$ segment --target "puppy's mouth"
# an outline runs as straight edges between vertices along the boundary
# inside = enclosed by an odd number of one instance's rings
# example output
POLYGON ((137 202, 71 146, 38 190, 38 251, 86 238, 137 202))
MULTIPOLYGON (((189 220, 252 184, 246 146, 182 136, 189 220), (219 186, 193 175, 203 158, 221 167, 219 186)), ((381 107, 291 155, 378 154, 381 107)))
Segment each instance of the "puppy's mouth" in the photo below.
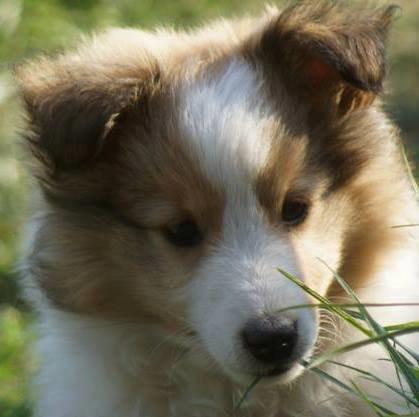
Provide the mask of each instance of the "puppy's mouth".
POLYGON ((261 375, 261 377, 274 378, 278 377, 287 373, 293 368, 294 364, 290 364, 288 365, 283 365, 277 366, 272 369, 261 375))
POLYGON ((261 361, 249 356, 248 354, 240 355, 242 360, 231 366, 227 365, 224 369, 236 382, 247 384, 256 379, 259 379, 269 383, 280 384, 287 384, 293 381, 303 373, 305 369, 303 363, 308 360, 311 355, 311 350, 303 351, 298 350, 286 360, 283 360, 278 362, 268 363, 261 361))
POLYGON ((296 356, 292 359, 288 360, 287 362, 283 362, 269 365, 261 363, 254 363, 254 361, 251 362, 247 372, 246 372, 249 376, 256 377, 272 379, 288 379, 288 375, 294 375, 301 372, 304 368, 302 364, 304 361, 304 356, 296 356))
POLYGON ((264 369, 261 367, 255 367, 251 369, 226 369, 226 373, 235 381, 240 384, 248 385, 256 380, 269 384, 287 384, 293 381, 304 372, 304 367, 297 361, 286 365, 282 365, 264 369))

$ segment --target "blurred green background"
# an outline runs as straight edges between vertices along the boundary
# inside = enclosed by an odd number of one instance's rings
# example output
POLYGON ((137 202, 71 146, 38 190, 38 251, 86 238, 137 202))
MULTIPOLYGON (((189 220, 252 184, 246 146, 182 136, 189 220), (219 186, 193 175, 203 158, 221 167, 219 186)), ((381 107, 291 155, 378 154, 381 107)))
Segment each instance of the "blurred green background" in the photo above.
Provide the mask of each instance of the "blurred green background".
MULTIPOLYGON (((36 369, 36 361, 30 354, 29 343, 34 337, 31 328, 31 314, 20 298, 17 288, 17 274, 15 270, 19 249, 19 237, 25 217, 28 186, 28 180, 23 169, 18 145, 19 139, 19 128, 22 124, 22 116, 11 71, 14 64, 39 53, 54 51, 74 44, 82 33, 86 33, 110 26, 136 26, 148 28, 158 25, 170 24, 179 27, 187 27, 221 15, 227 16, 248 12, 257 12, 265 2, 260 0, 38 0, 0 0, 0 417, 22 417, 30 415, 27 392, 28 375, 36 369)), ((392 117, 401 127, 408 146, 411 159, 419 159, 419 0, 397 1, 404 9, 394 26, 390 52, 391 56, 387 108, 392 117)))

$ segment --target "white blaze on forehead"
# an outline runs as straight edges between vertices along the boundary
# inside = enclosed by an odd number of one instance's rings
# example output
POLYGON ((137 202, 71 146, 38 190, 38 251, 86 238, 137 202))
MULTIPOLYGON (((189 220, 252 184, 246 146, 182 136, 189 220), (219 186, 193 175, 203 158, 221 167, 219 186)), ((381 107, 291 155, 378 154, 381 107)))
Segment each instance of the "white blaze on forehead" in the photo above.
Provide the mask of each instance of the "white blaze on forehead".
MULTIPOLYGON (((305 293, 278 272, 277 267, 281 267, 292 274, 301 277, 300 268, 292 243, 287 234, 281 235, 271 229, 258 202, 252 185, 268 160, 272 142, 281 139, 274 134, 277 116, 270 107, 268 98, 264 96, 262 81, 247 63, 235 60, 221 72, 191 83, 184 90, 179 110, 182 139, 199 165, 202 172, 214 185, 225 190, 226 202, 222 237, 213 253, 204 259, 188 287, 190 298, 190 319, 208 350, 216 360, 235 372, 245 371, 249 361, 249 355, 242 345, 241 332, 248 320, 266 314, 272 314, 291 305, 304 304, 309 301, 305 293)), ((298 321, 299 334, 299 349, 303 352, 308 352, 314 343, 316 331, 314 314, 308 311, 287 312, 287 318, 298 321)))
POLYGON ((226 188, 237 187, 239 183, 244 181, 249 184, 265 164, 269 154, 272 137, 272 127, 274 123, 273 113, 269 107, 267 99, 263 97, 262 80, 258 78, 257 74, 246 62, 237 60, 232 62, 222 71, 212 74, 188 85, 183 93, 180 115, 180 125, 186 146, 190 148, 193 154, 198 160, 201 169, 211 181, 226 188))

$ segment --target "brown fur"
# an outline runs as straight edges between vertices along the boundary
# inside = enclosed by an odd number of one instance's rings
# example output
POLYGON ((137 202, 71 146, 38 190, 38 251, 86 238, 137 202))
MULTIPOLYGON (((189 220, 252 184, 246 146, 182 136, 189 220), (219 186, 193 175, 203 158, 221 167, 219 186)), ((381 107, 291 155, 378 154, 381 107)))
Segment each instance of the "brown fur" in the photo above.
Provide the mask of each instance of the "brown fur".
MULTIPOLYGON (((60 187, 45 190, 46 201, 54 207, 54 213, 50 214, 49 228, 38 235, 39 247, 45 247, 46 260, 41 252, 35 255, 37 266, 44 265, 36 275, 40 277, 42 288, 50 299, 62 308, 82 312, 123 317, 159 316, 165 320, 173 321, 171 316, 167 317, 166 300, 171 298, 169 292, 181 287, 199 258, 204 255, 220 233, 223 205, 223 195, 210 184, 176 139, 177 130, 169 124, 160 125, 160 118, 172 119, 170 113, 164 114, 164 108, 159 97, 156 103, 150 100, 150 116, 145 120, 142 110, 131 109, 131 114, 124 116, 123 129, 118 124, 107 140, 120 142, 113 148, 114 155, 102 155, 101 159, 76 172, 66 172, 57 177, 65 180, 60 187), (166 228, 185 219, 194 219, 207 236, 206 246, 191 250, 179 249, 173 250, 162 234, 166 228), (57 251, 67 252, 66 261, 50 269, 57 251), (86 174, 93 178, 96 170, 97 176, 87 194, 83 187, 86 174), (157 299, 162 307, 161 313, 153 306, 157 299), (83 272, 77 271, 78 266, 83 265, 83 272), (138 281, 138 289, 132 286, 138 281), (150 284, 143 280, 145 275, 150 284), (138 124, 139 117, 143 122, 138 124)), ((176 315, 182 315, 182 311, 176 308, 176 315)), ((168 112, 173 110, 166 106, 168 112)))
POLYGON ((304 2, 288 8, 277 17, 273 17, 269 24, 258 34, 253 36, 245 45, 244 53, 264 62, 264 72, 273 81, 272 92, 278 89, 278 76, 281 84, 301 101, 305 102, 310 114, 316 124, 319 118, 327 116, 334 117, 343 115, 358 108, 368 107, 374 100, 376 94, 381 92, 386 70, 385 44, 390 23, 397 8, 393 6, 373 13, 360 12, 346 13, 342 11, 341 4, 328 1, 320 1, 309 5, 304 2))
MULTIPOLYGON (((172 39, 170 51, 148 39, 149 46, 129 45, 114 57, 113 52, 118 36, 107 35, 96 51, 87 46, 72 54, 60 56, 53 61, 42 59, 17 71, 30 117, 29 143, 35 159, 35 175, 39 178, 51 221, 40 235, 32 262, 43 287, 50 298, 63 307, 75 310, 128 313, 126 296, 134 276, 157 275, 163 277, 167 272, 151 271, 164 263, 154 261, 163 244, 155 234, 169 223, 185 217, 193 217, 214 239, 220 231, 224 196, 210 185, 176 139, 178 134, 173 115, 176 107, 176 85, 182 83, 181 73, 190 78, 217 66, 234 56, 243 56, 267 77, 266 88, 281 112, 281 125, 289 134, 271 154, 271 160, 255 185, 260 200, 272 224, 278 221, 284 199, 290 190, 306 195, 323 207, 338 204, 351 225, 334 226, 329 241, 337 241, 345 235, 340 272, 362 283, 373 269, 374 259, 397 241, 401 232, 390 228, 394 220, 376 211, 382 204, 399 206, 405 190, 405 175, 402 169, 380 170, 377 166, 401 167, 396 139, 382 140, 381 136, 394 137, 394 132, 384 124, 374 107, 364 112, 382 88, 385 66, 384 44, 394 8, 370 14, 347 15, 327 1, 314 6, 298 5, 278 14, 268 15, 260 29, 253 32, 254 21, 250 20, 222 26, 214 40, 205 36, 205 30, 193 36, 181 35, 172 39), (125 258, 133 266, 111 274, 116 266, 107 263, 125 258), (143 248, 140 262, 134 259, 135 248, 143 248), (49 266, 55 259, 64 256, 63 265, 49 266), (236 35, 235 43, 225 42, 232 32, 236 35), (390 182, 394 185, 388 190, 382 189, 390 182), (187 58, 195 54, 195 64, 187 58)), ((166 260, 170 270, 188 271, 203 252, 199 251, 194 255, 173 254, 166 260)), ((320 218, 312 217, 325 234, 334 215, 325 210, 320 218)), ((144 281, 140 290, 150 298, 165 298, 163 280, 151 296, 144 281)))
MULTIPOLYGON (((271 10, 259 18, 218 23, 190 33, 109 32, 74 52, 51 59, 44 58, 17 69, 17 75, 28 112, 27 147, 31 152, 32 171, 40 186, 40 226, 26 261, 30 279, 54 305, 64 310, 100 317, 122 318, 139 323, 153 322, 173 330, 185 325, 186 307, 178 293, 193 275, 202 260, 216 248, 220 241, 226 196, 202 171, 197 157, 184 145, 176 116, 180 89, 193 81, 210 75, 214 77, 231 60, 245 60, 259 76, 275 116, 270 133, 272 144, 268 162, 255 176, 253 186, 268 225, 291 242, 308 283, 323 294, 342 297, 340 289, 332 285, 332 274, 319 264, 313 253, 318 254, 357 290, 367 285, 388 255, 403 246, 410 230, 392 228, 396 224, 417 223, 417 207, 401 155, 398 134, 380 110, 385 71, 385 43, 394 8, 346 13, 331 1, 301 3, 282 12, 271 10), (193 219, 205 234, 204 244, 193 249, 175 248, 166 241, 162 232, 172 225, 185 219, 193 219), (311 202, 311 211, 305 223, 289 230, 281 222, 282 203, 290 195, 301 196, 311 202)), ((283 407, 275 396, 267 413, 283 407)))

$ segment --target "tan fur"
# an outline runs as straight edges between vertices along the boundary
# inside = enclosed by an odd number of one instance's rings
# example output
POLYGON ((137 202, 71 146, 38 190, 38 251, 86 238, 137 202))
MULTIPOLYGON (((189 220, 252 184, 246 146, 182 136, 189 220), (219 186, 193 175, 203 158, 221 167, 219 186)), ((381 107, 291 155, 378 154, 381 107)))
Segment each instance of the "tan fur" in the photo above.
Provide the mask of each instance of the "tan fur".
MULTIPOLYGON (((324 1, 292 6, 282 13, 272 8, 261 17, 217 23, 190 33, 122 31, 111 31, 96 37, 74 52, 51 59, 43 57, 16 70, 28 112, 27 144, 31 152, 31 170, 39 182, 41 203, 38 215, 42 220, 25 263, 31 281, 57 308, 89 316, 155 324, 173 331, 188 328, 186 309, 179 292, 221 238, 226 196, 201 171, 199 163, 183 144, 176 116, 180 90, 191 81, 217 72, 230 59, 245 59, 260 77, 279 119, 272 129, 273 143, 268 162, 252 185, 268 223, 279 235, 287 229, 280 222, 283 201, 290 195, 301 195, 310 200, 312 209, 306 222, 289 233, 308 283, 323 294, 342 297, 341 289, 331 286, 333 276, 318 266, 310 248, 317 247, 328 265, 338 271, 358 291, 368 284, 389 254, 404 246, 410 231, 391 226, 417 222, 417 207, 401 155, 398 134, 379 109, 385 69, 384 47, 393 9, 348 14, 324 1), (205 233, 205 243, 194 249, 172 248, 161 232, 183 219, 193 219, 205 233)), ((171 402, 182 388, 167 380, 166 368, 175 360, 166 350, 155 371, 152 360, 143 374, 147 384, 136 381, 134 386, 143 390, 148 403, 156 405, 156 415, 167 415, 171 402)), ((287 417, 286 407, 297 404, 304 388, 300 385, 283 404, 276 396, 288 394, 284 388, 256 389, 260 403, 249 407, 254 416, 287 417)), ((231 398, 225 413, 232 415, 231 398)), ((221 386, 232 388, 224 376, 221 386)), ((208 381, 217 379, 214 373, 208 372, 208 381)), ((351 417, 358 417, 355 403, 351 417)))

